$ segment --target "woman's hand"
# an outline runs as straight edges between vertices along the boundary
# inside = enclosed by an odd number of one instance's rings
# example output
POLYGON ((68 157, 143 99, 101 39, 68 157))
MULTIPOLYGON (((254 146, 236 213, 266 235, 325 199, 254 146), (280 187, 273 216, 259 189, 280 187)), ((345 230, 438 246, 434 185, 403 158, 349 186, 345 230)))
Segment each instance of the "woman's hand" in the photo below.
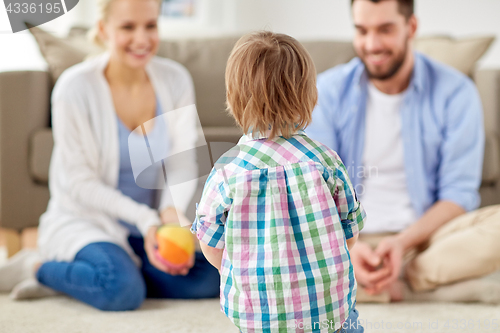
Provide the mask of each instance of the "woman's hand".
MULTIPOLYGON (((182 212, 178 211, 173 207, 166 207, 160 214, 160 218, 163 224, 170 224, 179 225, 182 227, 187 227, 191 228, 192 222, 188 220, 186 216, 182 212)), ((200 243, 196 235, 194 233, 193 238, 195 245, 195 250, 201 252, 200 243)))
MULTIPOLYGON (((161 222, 165 225, 172 224, 178 226, 185 227, 191 227, 191 223, 181 211, 177 211, 175 207, 170 206, 161 211, 160 216, 161 222)), ((186 275, 189 270, 194 266, 195 260, 195 252, 192 256, 189 262, 182 271, 183 273, 187 269, 186 273, 182 275, 186 275)), ((199 251, 199 242, 196 236, 197 235, 193 235, 193 239, 195 243, 195 249, 199 251)))
POLYGON ((162 224, 174 224, 179 225, 183 227, 187 226, 191 226, 191 223, 185 216, 182 212, 178 211, 173 207, 166 207, 160 214, 160 218, 162 222, 162 224))
POLYGON ((189 263, 183 267, 174 269, 169 267, 164 264, 156 257, 155 253, 157 246, 156 232, 158 228, 154 226, 149 229, 144 241, 144 247, 150 263, 159 270, 171 275, 187 275, 190 269, 193 267, 195 259, 195 255, 191 256, 189 263))

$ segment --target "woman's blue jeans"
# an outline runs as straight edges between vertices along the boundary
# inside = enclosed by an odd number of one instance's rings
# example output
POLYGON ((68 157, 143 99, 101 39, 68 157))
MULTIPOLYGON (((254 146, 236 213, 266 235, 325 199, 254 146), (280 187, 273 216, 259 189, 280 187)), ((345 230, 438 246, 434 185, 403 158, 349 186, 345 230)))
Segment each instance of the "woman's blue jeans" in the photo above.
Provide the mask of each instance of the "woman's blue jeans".
POLYGON ((129 242, 135 252, 142 260, 142 267, 138 268, 128 254, 116 244, 103 242, 89 244, 77 253, 73 262, 47 262, 41 265, 37 273, 37 278, 40 283, 77 299, 99 309, 109 311, 119 311, 134 310, 142 304, 145 298, 172 298, 189 299, 218 297, 220 283, 218 271, 209 263, 201 253, 196 253, 195 265, 186 276, 173 276, 158 270, 151 265, 144 250, 142 238, 130 237, 129 242))

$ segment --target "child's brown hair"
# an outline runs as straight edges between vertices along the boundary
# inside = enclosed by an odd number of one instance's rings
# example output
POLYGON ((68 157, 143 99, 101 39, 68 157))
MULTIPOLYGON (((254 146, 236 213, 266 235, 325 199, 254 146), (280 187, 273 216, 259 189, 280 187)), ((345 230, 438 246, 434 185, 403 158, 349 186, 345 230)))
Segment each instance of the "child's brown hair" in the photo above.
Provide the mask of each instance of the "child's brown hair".
POLYGON ((311 121, 311 114, 317 102, 316 73, 314 64, 308 52, 298 41, 287 35, 263 31, 250 34, 243 37, 236 43, 229 58, 226 69, 226 94, 228 111, 233 115, 238 125, 243 129, 244 133, 255 132, 266 133, 270 131, 268 138, 271 139, 279 135, 288 138, 298 130, 306 127, 311 121))

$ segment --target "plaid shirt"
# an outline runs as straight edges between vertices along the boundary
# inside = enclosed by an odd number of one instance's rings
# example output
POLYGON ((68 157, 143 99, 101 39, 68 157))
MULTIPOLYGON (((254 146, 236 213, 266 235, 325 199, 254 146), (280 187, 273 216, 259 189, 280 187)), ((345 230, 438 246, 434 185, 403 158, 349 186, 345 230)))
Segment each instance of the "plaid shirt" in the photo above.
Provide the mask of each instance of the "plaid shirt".
POLYGON ((346 320, 355 301, 356 283, 346 241, 358 233, 363 227, 365 219, 364 210, 357 200, 345 167, 336 153, 318 142, 311 139, 301 131, 289 138, 277 137, 269 141, 262 135, 255 139, 248 135, 242 137, 237 145, 220 158, 207 180, 192 229, 201 241, 215 248, 224 249, 221 270, 221 310, 244 332, 333 332, 346 320))

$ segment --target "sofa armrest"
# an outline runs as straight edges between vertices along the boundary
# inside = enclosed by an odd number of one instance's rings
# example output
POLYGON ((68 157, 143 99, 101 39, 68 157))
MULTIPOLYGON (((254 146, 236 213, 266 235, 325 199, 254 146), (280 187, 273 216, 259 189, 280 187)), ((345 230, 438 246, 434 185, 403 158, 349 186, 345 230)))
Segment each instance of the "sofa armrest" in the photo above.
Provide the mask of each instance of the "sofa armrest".
POLYGON ((500 115, 500 69, 485 69, 476 71, 474 78, 477 87, 481 98, 484 114, 484 122, 486 139, 485 146, 485 155, 483 167, 483 185, 493 185, 498 182, 500 175, 500 145, 499 141, 500 115))
POLYGON ((49 114, 51 83, 48 72, 40 71, 18 71, 16 72, 0 72, 0 226, 18 230, 31 226, 37 226, 40 215, 46 210, 49 194, 47 186, 36 184, 31 178, 29 168, 29 141, 32 133, 41 128, 49 126, 49 114))
POLYGON ((493 133, 498 134, 498 131, 500 123, 500 69, 482 69, 475 72, 474 76, 474 80, 479 92, 484 110, 484 115, 485 129, 487 133, 493 133))

